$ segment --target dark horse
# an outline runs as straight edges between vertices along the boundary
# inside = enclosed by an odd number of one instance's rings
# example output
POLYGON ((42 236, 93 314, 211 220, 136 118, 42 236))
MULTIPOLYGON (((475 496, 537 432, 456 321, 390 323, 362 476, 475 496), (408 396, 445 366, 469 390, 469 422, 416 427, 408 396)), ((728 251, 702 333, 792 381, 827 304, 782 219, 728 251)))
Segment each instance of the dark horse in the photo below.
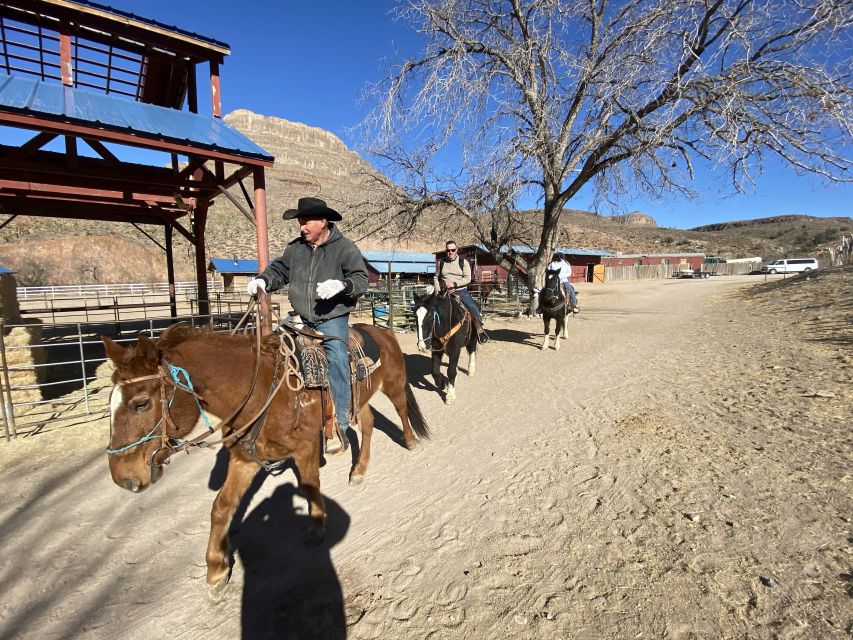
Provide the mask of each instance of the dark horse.
MULTIPOLYGON (((109 466, 114 483, 135 493, 143 490, 163 476, 163 465, 172 453, 205 436, 193 438, 201 409, 222 419, 220 434, 208 424, 210 440, 223 439, 229 453, 227 476, 213 504, 210 535, 206 554, 208 590, 215 597, 222 591, 230 577, 228 530, 233 513, 259 470, 259 461, 292 459, 309 502, 310 515, 309 544, 319 544, 326 532, 326 512, 320 489, 321 434, 324 420, 320 390, 303 388, 293 341, 277 336, 265 336, 257 359, 255 341, 247 336, 218 334, 173 324, 155 341, 141 336, 133 347, 125 348, 103 336, 106 353, 116 366, 112 379, 109 466), (267 415, 252 449, 245 444, 246 427, 263 418, 267 415)), ((401 419, 405 446, 411 450, 417 443, 415 436, 429 438, 429 431, 407 379, 403 354, 391 330, 356 324, 353 328, 370 337, 379 346, 379 365, 360 382, 357 407, 362 436, 361 451, 349 478, 355 483, 364 477, 369 461, 374 418, 367 401, 380 389, 390 399, 401 419)))
POLYGON ((436 386, 445 392, 444 402, 451 405, 456 401, 455 382, 459 357, 463 346, 468 350, 468 375, 473 377, 476 369, 476 353, 478 341, 473 319, 470 313, 456 296, 447 293, 439 294, 430 286, 424 296, 415 295, 415 314, 417 319, 418 341, 419 351, 432 351, 432 373, 436 386), (448 357, 447 377, 443 376, 440 371, 442 356, 446 353, 448 357))
POLYGON ((545 284, 539 294, 539 302, 544 324, 544 340, 541 347, 544 351, 548 346, 551 319, 555 321, 554 350, 560 350, 560 337, 567 338, 567 319, 571 311, 565 292, 559 280, 559 270, 546 270, 545 284))

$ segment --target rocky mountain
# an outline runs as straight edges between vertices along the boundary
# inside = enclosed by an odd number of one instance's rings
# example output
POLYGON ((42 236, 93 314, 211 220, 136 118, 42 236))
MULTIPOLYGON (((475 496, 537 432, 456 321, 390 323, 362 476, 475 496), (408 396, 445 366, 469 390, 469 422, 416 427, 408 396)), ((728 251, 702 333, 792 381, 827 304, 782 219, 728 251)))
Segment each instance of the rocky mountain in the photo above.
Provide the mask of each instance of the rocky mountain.
POLYGON ((657 224, 654 218, 639 211, 635 211, 627 214, 613 216, 611 219, 616 223, 628 226, 636 226, 657 227, 657 224))

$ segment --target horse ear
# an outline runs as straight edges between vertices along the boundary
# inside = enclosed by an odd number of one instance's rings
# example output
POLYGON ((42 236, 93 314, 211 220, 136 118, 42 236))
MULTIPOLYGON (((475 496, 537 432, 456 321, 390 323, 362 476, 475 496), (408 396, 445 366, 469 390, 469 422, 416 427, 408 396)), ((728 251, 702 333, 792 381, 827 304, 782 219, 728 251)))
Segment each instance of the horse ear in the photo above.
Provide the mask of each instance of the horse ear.
POLYGON ((160 359, 160 352, 156 344, 150 339, 144 335, 142 335, 138 338, 135 350, 136 355, 145 363, 152 366, 158 366, 160 359))
POLYGON ((123 362, 130 354, 130 350, 123 347, 106 336, 101 336, 107 357, 116 364, 123 362))

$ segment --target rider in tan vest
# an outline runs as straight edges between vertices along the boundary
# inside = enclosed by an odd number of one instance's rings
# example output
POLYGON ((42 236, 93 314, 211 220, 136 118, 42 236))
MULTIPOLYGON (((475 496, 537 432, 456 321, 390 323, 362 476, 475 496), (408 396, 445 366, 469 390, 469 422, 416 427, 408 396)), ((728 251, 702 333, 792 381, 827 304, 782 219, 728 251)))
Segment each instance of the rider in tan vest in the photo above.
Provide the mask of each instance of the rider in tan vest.
POLYGON ((488 336, 483 328, 484 321, 480 310, 467 288, 472 279, 470 263, 459 255, 456 241, 446 241, 446 252, 444 257, 439 261, 434 279, 434 284, 437 291, 448 291, 458 297, 472 315, 480 344, 489 341, 488 336))

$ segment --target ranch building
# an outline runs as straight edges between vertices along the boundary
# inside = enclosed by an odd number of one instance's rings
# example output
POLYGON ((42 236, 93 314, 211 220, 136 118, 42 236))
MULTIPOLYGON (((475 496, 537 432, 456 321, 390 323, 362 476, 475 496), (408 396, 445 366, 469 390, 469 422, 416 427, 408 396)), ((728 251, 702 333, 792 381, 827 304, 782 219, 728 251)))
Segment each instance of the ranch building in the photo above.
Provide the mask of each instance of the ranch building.
POLYGON ((372 286, 380 281, 387 282, 389 271, 393 280, 403 280, 419 282, 427 282, 431 281, 435 272, 436 261, 434 255, 430 253, 391 251, 379 251, 363 250, 362 252, 368 272, 369 282, 372 286))
POLYGON ((235 257, 234 259, 214 258, 211 259, 208 266, 208 271, 214 275, 218 273, 222 278, 223 284, 222 290, 226 292, 231 292, 235 290, 235 276, 239 276, 242 278, 241 283, 243 285, 258 273, 258 261, 249 259, 239 259, 235 257))
MULTIPOLYGON (((614 254, 607 251, 565 247, 557 247, 554 252, 561 254, 572 267, 571 281, 576 282, 591 282, 596 281, 603 282, 603 259, 614 254)), ((483 245, 460 246, 460 254, 472 264, 474 279, 479 282, 506 282, 509 271, 503 264, 499 264, 483 245)), ((527 246, 512 246, 512 251, 520 256, 522 263, 516 265, 519 271, 526 274, 526 263, 535 251, 527 246)), ((441 250, 434 253, 436 263, 443 257, 445 252, 441 250)))

